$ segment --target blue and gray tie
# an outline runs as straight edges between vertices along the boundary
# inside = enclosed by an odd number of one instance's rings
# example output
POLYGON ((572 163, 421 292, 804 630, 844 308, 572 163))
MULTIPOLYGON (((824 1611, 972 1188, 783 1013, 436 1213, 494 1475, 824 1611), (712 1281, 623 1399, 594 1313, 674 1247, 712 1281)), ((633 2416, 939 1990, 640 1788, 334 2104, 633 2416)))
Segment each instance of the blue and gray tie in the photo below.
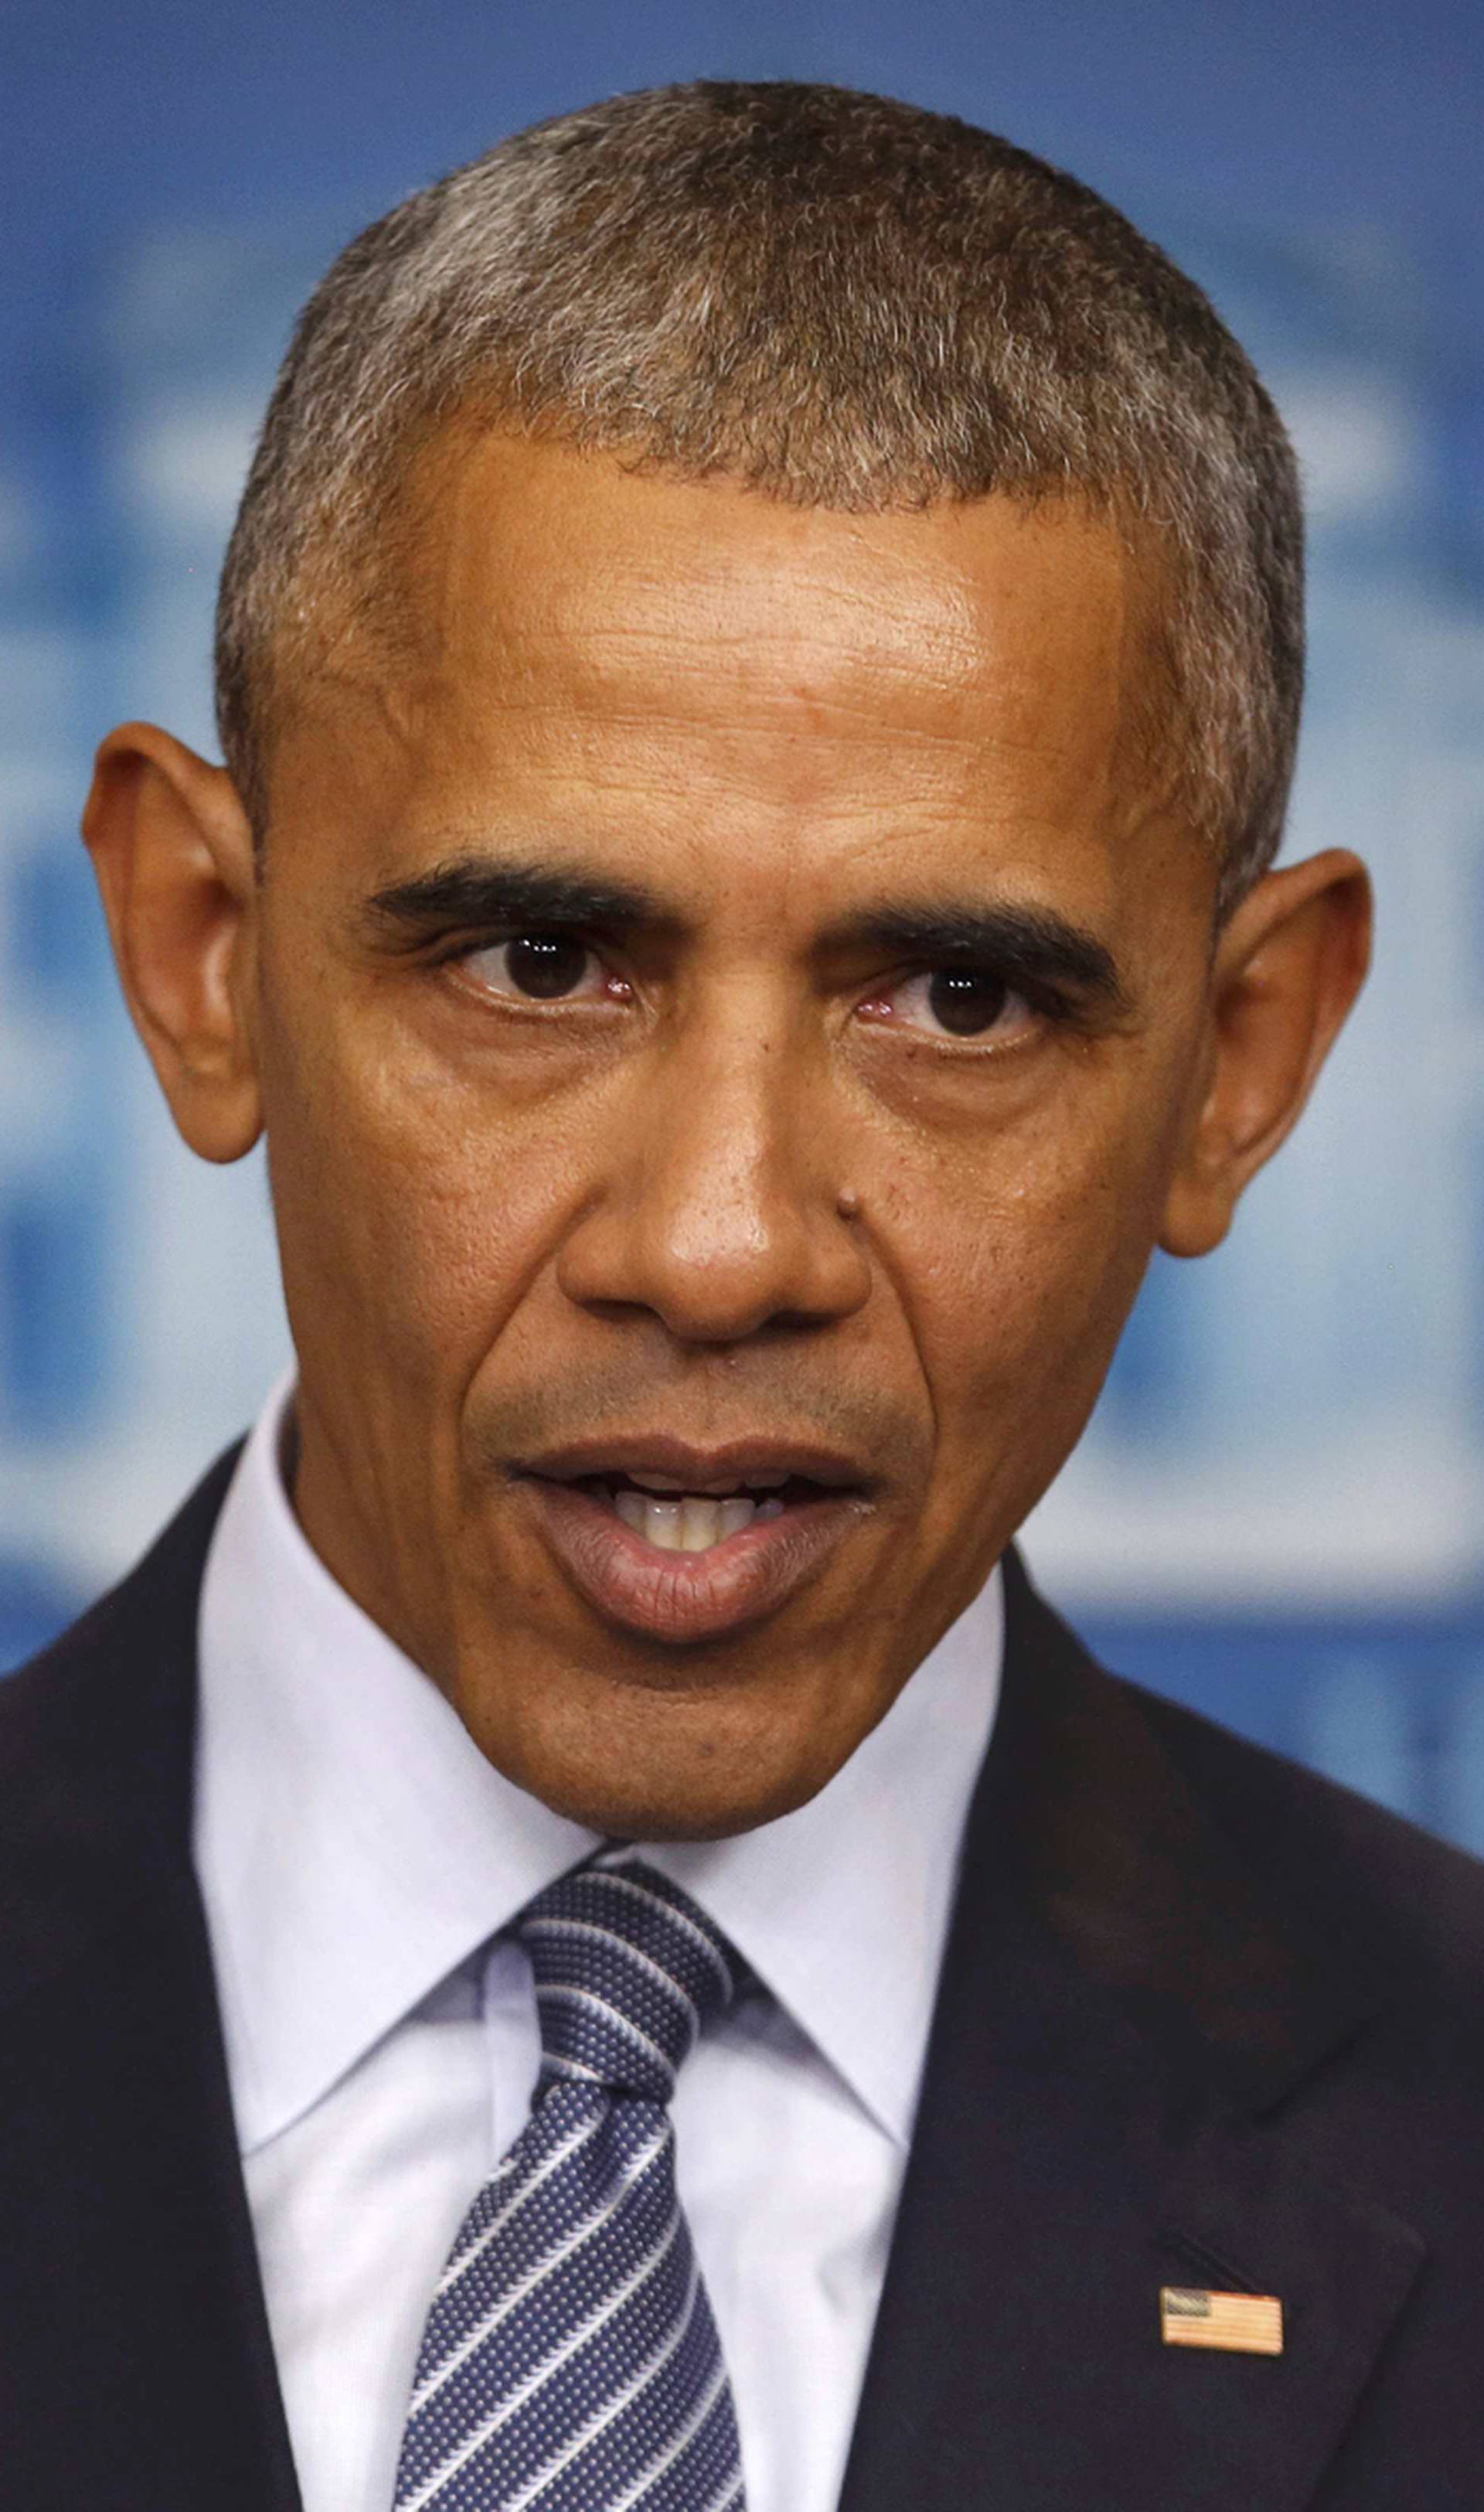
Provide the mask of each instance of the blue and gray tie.
POLYGON ((478 2195, 460 2229, 426 2322, 399 2467, 395 2512, 742 2512, 744 2492, 734 2408, 715 2324, 676 2189, 674 2132, 667 2107, 678 2070, 706 2022, 729 2005, 741 1982, 738 1958, 690 1900, 656 1871, 632 1859, 581 1868, 537 1896, 516 1927, 532 1962, 542 2039, 541 2075, 527 2127, 478 2195))

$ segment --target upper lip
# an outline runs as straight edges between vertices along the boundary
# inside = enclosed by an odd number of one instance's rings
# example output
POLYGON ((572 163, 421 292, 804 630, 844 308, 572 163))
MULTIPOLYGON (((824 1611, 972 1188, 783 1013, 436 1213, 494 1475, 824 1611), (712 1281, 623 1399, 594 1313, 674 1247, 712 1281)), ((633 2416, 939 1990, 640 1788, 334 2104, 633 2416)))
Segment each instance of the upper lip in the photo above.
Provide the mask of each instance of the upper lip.
POLYGON ((577 1441, 519 1460, 515 1471, 560 1481, 640 1472, 673 1477, 687 1491, 754 1473, 797 1475, 831 1488, 864 1489, 871 1479, 855 1460, 816 1442, 753 1436, 705 1448, 665 1433, 630 1433, 577 1441))

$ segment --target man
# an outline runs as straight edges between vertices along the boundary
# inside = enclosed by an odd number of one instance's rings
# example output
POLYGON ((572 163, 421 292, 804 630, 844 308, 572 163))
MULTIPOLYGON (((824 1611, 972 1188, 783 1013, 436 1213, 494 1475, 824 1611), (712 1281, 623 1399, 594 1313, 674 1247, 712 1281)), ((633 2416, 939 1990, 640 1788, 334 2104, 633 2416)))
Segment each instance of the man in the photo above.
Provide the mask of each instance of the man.
POLYGON ((353 243, 306 311, 272 404, 225 569, 217 660, 224 768, 136 724, 103 743, 86 821, 129 1001, 184 1139, 219 1161, 266 1137, 297 1375, 128 1583, 0 1697, 5 1900, 0 2132, 3 2500, 93 2512, 830 2512, 1476 2505, 1483 2497, 1478 1869, 1376 1812, 1100 1672, 1029 1589, 1010 1539, 1079 1435, 1152 1246, 1204 1253, 1294 1120, 1364 971, 1367 884, 1344 852, 1274 872, 1302 677, 1300 526, 1290 452, 1257 377, 1196 290, 1091 193, 983 133, 879 99, 801 87, 703 86, 624 98, 518 137, 353 243))

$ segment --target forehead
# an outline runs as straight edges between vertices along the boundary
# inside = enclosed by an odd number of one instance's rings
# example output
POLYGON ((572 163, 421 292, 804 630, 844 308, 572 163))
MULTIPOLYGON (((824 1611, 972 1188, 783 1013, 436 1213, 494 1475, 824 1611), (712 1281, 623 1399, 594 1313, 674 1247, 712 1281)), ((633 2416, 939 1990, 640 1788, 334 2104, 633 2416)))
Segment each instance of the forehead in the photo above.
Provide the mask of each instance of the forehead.
POLYGON ((332 677, 306 686, 286 746, 296 755, 352 755, 376 791, 361 831, 466 830, 485 815, 557 810, 579 837, 641 806, 646 843, 701 832, 787 845, 794 870, 809 850, 954 835, 1055 832, 1066 846, 1104 849, 1146 803, 1131 734, 1146 672, 1148 590, 1120 532, 1069 499, 1029 506, 1003 497, 866 515, 793 506, 736 485, 636 471, 614 455, 488 435, 444 439, 410 479, 389 593, 396 639, 343 643, 332 677))
POLYGON ((1004 703, 1044 708, 1050 695, 1042 666, 1058 664, 1057 683, 1075 673, 1080 700, 1116 697, 1135 593, 1129 557, 1113 529, 1067 501, 1034 507, 1002 497, 863 515, 784 503, 727 481, 695 483, 551 444, 488 436, 430 463, 410 497, 408 562, 399 587, 414 674, 464 678, 472 694, 489 668, 505 660, 562 683, 576 703, 681 670, 672 702, 710 714, 719 671, 742 715, 775 717, 812 699, 853 708, 872 685, 929 730, 967 734, 989 672, 1004 703))

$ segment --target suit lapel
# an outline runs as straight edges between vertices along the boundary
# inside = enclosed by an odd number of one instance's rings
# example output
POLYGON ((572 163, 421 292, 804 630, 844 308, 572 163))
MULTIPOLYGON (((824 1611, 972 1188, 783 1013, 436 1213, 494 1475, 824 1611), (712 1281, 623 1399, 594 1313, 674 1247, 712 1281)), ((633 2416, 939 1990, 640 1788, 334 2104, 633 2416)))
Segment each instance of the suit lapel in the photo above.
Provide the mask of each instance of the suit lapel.
POLYGON ((1168 2501, 1193 2512, 1296 2512, 1309 2501, 1422 2259, 1412 2228, 1310 2172, 1279 2105, 1363 2023, 1379 1993, 1352 1961, 1310 1946, 1272 1911, 1186 1784, 1139 1697, 1101 1673, 1033 1593, 1013 1557, 1007 1560, 1006 1670, 1000 1717, 971 1817, 918 2118, 840 2512, 1061 2512, 1076 2501, 1126 2512, 1168 2501), (1167 2284, 1277 2294, 1286 2307, 1286 2349, 1275 2358, 1172 2348, 1160 2342, 1158 2290, 1167 2284))
POLYGON ((196 1601, 206 1550, 232 1460, 224 1460, 139 1570, 36 1668, 0 1690, 0 2455, 5 2498, 36 2512, 298 2512, 296 2493, 238 2162, 206 1931, 189 1857, 196 1601))

